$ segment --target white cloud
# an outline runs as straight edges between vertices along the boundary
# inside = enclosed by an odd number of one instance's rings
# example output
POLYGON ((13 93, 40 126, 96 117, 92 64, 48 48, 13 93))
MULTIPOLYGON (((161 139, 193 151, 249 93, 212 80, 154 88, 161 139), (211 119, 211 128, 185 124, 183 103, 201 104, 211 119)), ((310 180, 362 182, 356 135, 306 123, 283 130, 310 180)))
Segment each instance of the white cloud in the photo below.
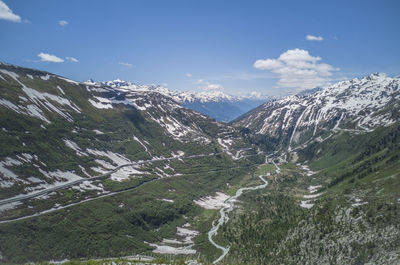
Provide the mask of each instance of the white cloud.
POLYGON ((257 60, 253 66, 258 69, 263 70, 268 70, 278 75, 279 79, 278 83, 278 87, 289 88, 295 91, 312 88, 329 84, 330 78, 332 71, 337 70, 328 64, 320 62, 323 58, 311 56, 308 51, 296 48, 296 49, 287 51, 283 53, 276 59, 257 60))
POLYGON ((322 38, 324 37, 320 36, 307 35, 306 38, 306 40, 311 41, 321 41, 324 39, 322 38))
POLYGON ((133 65, 129 63, 125 62, 120 62, 117 64, 119 64, 128 68, 131 68, 133 65))
POLYGON ((58 57, 54 55, 49 54, 41 52, 41 53, 38 54, 38 57, 40 57, 40 60, 45 62, 49 62, 60 63, 65 61, 63 59, 58 57))
POLYGON ((207 84, 207 85, 202 87, 202 89, 207 90, 221 90, 225 88, 222 85, 218 84, 207 84))
POLYGON ((73 57, 66 57, 66 61, 67 60, 71 62, 79 62, 79 60, 73 57))
POLYGON ((185 77, 192 77, 192 75, 193 74, 189 73, 184 74, 187 76, 185 77))
POLYGON ((58 22, 60 26, 64 26, 68 25, 68 21, 64 20, 61 20, 58 22))
POLYGON ((257 91, 251 91, 251 92, 246 94, 245 97, 249 98, 258 99, 263 99, 270 98, 270 96, 263 94, 257 91))
POLYGON ((218 84, 214 84, 207 82, 206 82, 202 80, 198 80, 198 83, 203 85, 198 87, 204 90, 221 90, 225 88, 222 85, 218 84))
POLYGON ((1 0, 0 1, 0 19, 3 19, 15 22, 21 22, 21 17, 18 15, 14 14, 12 10, 1 0))

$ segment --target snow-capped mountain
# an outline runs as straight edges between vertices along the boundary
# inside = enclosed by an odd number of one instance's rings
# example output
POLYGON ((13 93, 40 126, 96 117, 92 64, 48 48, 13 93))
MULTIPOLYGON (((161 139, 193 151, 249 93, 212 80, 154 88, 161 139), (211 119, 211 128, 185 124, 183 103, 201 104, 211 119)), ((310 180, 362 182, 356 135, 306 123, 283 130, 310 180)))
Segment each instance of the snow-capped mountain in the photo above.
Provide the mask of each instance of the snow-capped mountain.
MULTIPOLYGON (((114 170, 116 174, 111 179, 118 181, 129 179, 134 175, 149 174, 137 167, 119 171, 118 167, 138 160, 182 156, 187 152, 193 152, 197 155, 223 151, 233 160, 238 159, 243 153, 242 149, 251 147, 242 140, 236 128, 217 122, 213 119, 190 109, 185 108, 160 88, 140 86, 136 89, 113 85, 104 85, 87 82, 80 83, 46 72, 0 63, 0 134, 2 140, 0 146, 0 193, 0 197, 36 192, 46 188, 78 181, 114 170)), ((94 190, 106 192, 100 185, 95 187, 88 182, 87 187, 82 187, 83 191, 94 190)))
POLYGON ((281 143, 292 148, 300 144, 322 135, 327 131, 347 131, 355 133, 368 132, 379 126, 388 126, 399 120, 400 78, 393 78, 381 73, 375 73, 360 79, 356 78, 348 81, 340 82, 311 94, 290 96, 279 100, 266 103, 246 115, 235 124, 250 128, 261 134, 266 134, 280 139, 281 143))
MULTIPOLYGON (((13 232, 21 229, 7 229, 8 223, 49 223, 64 226, 62 219, 49 222, 36 220, 66 214, 66 218, 72 218, 66 223, 81 226, 71 214, 82 217, 79 211, 81 205, 98 220, 99 215, 91 210, 98 207, 86 203, 98 203, 100 211, 106 217, 98 222, 90 220, 83 222, 99 229, 110 220, 118 230, 123 222, 133 234, 128 239, 131 245, 125 247, 140 253, 154 249, 155 243, 161 239, 155 237, 154 230, 161 227, 171 229, 171 223, 183 222, 184 214, 197 211, 192 201, 223 188, 248 172, 259 156, 256 147, 248 142, 236 128, 184 107, 170 96, 159 89, 140 87, 138 89, 78 82, 47 72, 0 63, 0 235, 0 263, 17 258, 16 263, 22 263, 36 257, 36 247, 32 248, 32 253, 14 253, 25 248, 25 243, 14 237, 13 232), (116 202, 114 216, 121 218, 122 222, 115 222, 103 203, 108 199, 116 202), (153 211, 155 204, 158 210, 153 211)), ((70 247, 81 240, 71 239, 72 244, 63 244, 64 235, 45 228, 44 233, 50 232, 53 241, 49 243, 52 247, 43 247, 49 253, 36 258, 45 260, 82 257, 91 255, 84 253, 70 254, 70 247), (59 249, 54 252, 53 246, 59 249)), ((96 242, 105 242, 103 234, 97 239, 82 234, 70 226, 62 230, 94 242, 96 251, 99 247, 96 242)), ((185 241, 179 248, 189 249, 194 244, 185 241)), ((20 236, 25 239, 34 234, 31 230, 20 236)), ((105 228, 104 233, 114 236, 114 231, 105 228)), ((126 232, 120 234, 126 240, 126 232)), ((39 239, 48 237, 39 235, 39 239)), ((36 230, 36 225, 29 226, 36 230)), ((35 239, 35 244, 42 245, 35 239)), ((90 231, 85 228, 80 231, 90 231)))
MULTIPOLYGON (((255 235, 272 233, 277 243, 270 245, 271 249, 260 248, 266 254, 299 245, 287 264, 310 260, 308 253, 301 253, 303 244, 316 252, 324 245, 327 253, 334 253, 325 260, 335 259, 348 245, 363 246, 359 252, 362 257, 377 239, 384 243, 385 248, 372 250, 383 257, 390 256, 386 248, 399 250, 398 204, 399 193, 394 187, 398 186, 400 131, 399 119, 400 79, 377 74, 266 103, 249 113, 232 125, 219 122, 182 105, 183 95, 158 86, 125 85, 123 81, 102 84, 91 81, 80 83, 46 72, 0 63, 0 262, 19 263, 52 260, 122 257, 154 252, 163 257, 160 248, 174 250, 164 253, 169 260, 172 254, 208 255, 193 238, 200 235, 207 239, 207 230, 198 229, 212 222, 201 218, 206 211, 217 211, 219 200, 213 193, 226 200, 233 186, 243 186, 232 199, 245 189, 249 199, 242 202, 231 227, 218 231, 223 238, 232 243, 230 257, 245 246, 262 245, 265 239, 255 235), (263 170, 273 186, 268 194, 249 191, 268 184, 261 174, 263 170), (345 238, 345 244, 332 248, 332 239, 345 238), (289 154, 277 144, 278 140, 285 147, 293 148, 289 154), (315 140, 300 150, 295 147, 310 140, 315 140), (252 225, 253 229, 243 229, 243 220, 252 225), (255 184, 258 175, 266 184, 255 184), (319 168, 309 168, 319 162, 319 168), (295 221, 287 227, 288 219, 295 221), (234 126, 245 126, 251 129, 238 128, 234 126), (273 209, 264 214, 262 209, 273 209), (380 218, 371 218, 370 212, 380 218), (271 229, 270 222, 278 224, 271 229), (253 240, 244 243, 243 238, 253 240)), ((223 107, 224 95, 199 95, 184 94, 189 102, 210 103, 223 107)), ((312 261, 320 262, 321 256, 312 256, 312 261)), ((227 204, 223 211, 233 207, 227 204)), ((212 224, 211 231, 219 228, 212 224)), ((239 263, 252 263, 239 259, 239 263)), ((353 257, 354 250, 347 255, 353 257)))
POLYGON ((156 92, 171 98, 183 106, 197 111, 214 118, 218 121, 228 122, 267 101, 272 98, 259 93, 253 92, 245 96, 235 96, 219 91, 205 91, 201 92, 185 91, 183 92, 173 91, 163 86, 157 85, 141 85, 118 79, 112 81, 94 82, 91 78, 85 84, 96 86, 108 87, 127 92, 156 92))

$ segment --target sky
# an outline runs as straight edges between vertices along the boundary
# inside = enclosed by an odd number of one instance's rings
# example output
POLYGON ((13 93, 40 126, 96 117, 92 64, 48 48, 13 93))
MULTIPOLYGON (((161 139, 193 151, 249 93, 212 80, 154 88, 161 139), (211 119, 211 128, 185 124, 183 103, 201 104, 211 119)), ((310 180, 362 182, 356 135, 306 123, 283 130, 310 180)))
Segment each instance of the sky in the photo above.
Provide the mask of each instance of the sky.
POLYGON ((367 75, 376 72, 384 72, 391 76, 400 76, 400 0, 328 1, 307 1, 197 0, 145 0, 141 1, 115 0, 0 0, 0 61, 26 67, 44 70, 78 81, 85 81, 90 78, 99 81, 121 79, 141 84, 157 84, 166 86, 172 90, 217 91, 238 95, 242 95, 253 91, 267 95, 281 96, 320 86, 325 86, 338 81, 367 75))

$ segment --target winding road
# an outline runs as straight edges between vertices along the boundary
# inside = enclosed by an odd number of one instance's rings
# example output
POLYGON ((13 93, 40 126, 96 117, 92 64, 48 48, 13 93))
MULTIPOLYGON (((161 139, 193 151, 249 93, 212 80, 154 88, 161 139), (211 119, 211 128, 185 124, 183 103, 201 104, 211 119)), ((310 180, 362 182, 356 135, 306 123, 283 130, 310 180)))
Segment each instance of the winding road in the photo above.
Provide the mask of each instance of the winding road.
POLYGON ((214 224, 208 233, 208 238, 211 244, 223 251, 222 255, 217 258, 213 263, 214 264, 215 264, 222 260, 228 253, 230 249, 230 247, 224 247, 220 245, 219 245, 213 240, 213 236, 217 234, 218 233, 218 229, 229 220, 228 213, 232 211, 234 207, 234 204, 236 200, 239 196, 241 196, 244 191, 252 190, 256 190, 264 188, 268 185, 268 182, 264 179, 262 175, 258 177, 265 183, 257 186, 240 188, 236 193, 235 195, 229 198, 225 201, 225 202, 229 205, 220 209, 220 217, 217 222, 217 224, 214 224))
POLYGON ((138 189, 140 187, 148 183, 158 180, 159 179, 153 179, 142 183, 137 186, 129 188, 114 192, 110 192, 102 195, 90 198, 85 199, 74 203, 72 203, 54 208, 52 208, 39 212, 29 215, 12 219, 4 220, 0 221, 0 224, 13 222, 26 219, 43 215, 51 212, 56 211, 67 208, 84 203, 102 198, 111 196, 125 192, 132 190, 138 189))
MULTIPOLYGON (((71 182, 52 188, 47 189, 31 194, 24 195, 11 198, 0 201, 0 205, 21 201, 36 197, 53 191, 69 187, 77 184, 84 181, 91 180, 95 180, 103 178, 115 172, 121 168, 128 166, 143 164, 151 162, 171 160, 174 159, 182 159, 204 157, 214 156, 222 154, 222 152, 218 153, 214 153, 202 155, 195 155, 183 157, 184 156, 178 156, 166 158, 160 158, 133 163, 122 165, 117 167, 111 171, 104 174, 103 175, 90 178, 85 178, 75 181, 71 182)), ((85 199, 81 201, 49 209, 29 215, 7 220, 1 220, 0 224, 13 222, 43 215, 51 212, 71 207, 76 205, 95 200, 115 195, 132 190, 137 189, 142 186, 151 182, 159 180, 156 178, 144 182, 136 186, 113 192, 111 192, 98 196, 90 198, 85 199)), ((210 172, 215 170, 211 170, 210 172)))
POLYGON ((203 157, 214 156, 222 154, 223 153, 210 153, 212 154, 200 155, 195 155, 183 157, 184 156, 177 156, 166 158, 160 158, 137 162, 121 165, 106 173, 99 176, 88 178, 83 178, 63 184, 53 187, 45 189, 35 192, 24 195, 19 195, 11 198, 5 199, 0 201, 0 206, 2 205, 25 200, 33 198, 55 191, 73 186, 81 183, 85 181, 92 181, 102 179, 114 173, 120 169, 124 167, 133 166, 154 162, 165 161, 176 159, 183 159, 203 157))

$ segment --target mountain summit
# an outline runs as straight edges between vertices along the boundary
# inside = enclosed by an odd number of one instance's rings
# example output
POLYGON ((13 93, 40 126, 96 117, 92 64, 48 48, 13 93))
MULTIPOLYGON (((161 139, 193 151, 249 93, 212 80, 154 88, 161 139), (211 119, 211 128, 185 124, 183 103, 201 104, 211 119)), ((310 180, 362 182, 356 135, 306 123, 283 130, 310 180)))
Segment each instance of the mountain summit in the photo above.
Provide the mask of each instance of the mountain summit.
POLYGON ((99 82, 95 82, 90 78, 85 84, 97 86, 108 87, 123 91, 150 92, 157 92, 163 95, 171 98, 183 106, 197 111, 214 118, 218 121, 228 122, 236 118, 263 103, 272 99, 271 97, 255 92, 253 92, 245 96, 236 96, 228 94, 222 91, 205 91, 201 92, 185 91, 183 92, 173 91, 163 86, 157 85, 141 85, 131 82, 118 79, 110 81, 99 82))

